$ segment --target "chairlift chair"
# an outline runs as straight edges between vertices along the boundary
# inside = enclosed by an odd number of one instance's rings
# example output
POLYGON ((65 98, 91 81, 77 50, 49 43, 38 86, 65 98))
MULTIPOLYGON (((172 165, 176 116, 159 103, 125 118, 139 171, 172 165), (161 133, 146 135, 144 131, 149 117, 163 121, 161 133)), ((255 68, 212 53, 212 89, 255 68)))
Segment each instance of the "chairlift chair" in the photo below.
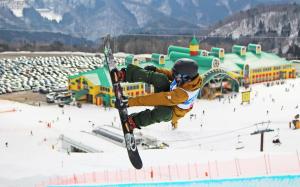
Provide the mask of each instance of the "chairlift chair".
POLYGON ((281 144, 279 132, 280 129, 278 127, 277 132, 277 133, 273 138, 272 143, 276 144, 274 145, 279 145, 280 147, 281 144))
POLYGON ((240 141, 240 135, 238 135, 238 140, 236 146, 236 150, 239 150, 244 148, 244 143, 243 143, 241 139, 240 141))

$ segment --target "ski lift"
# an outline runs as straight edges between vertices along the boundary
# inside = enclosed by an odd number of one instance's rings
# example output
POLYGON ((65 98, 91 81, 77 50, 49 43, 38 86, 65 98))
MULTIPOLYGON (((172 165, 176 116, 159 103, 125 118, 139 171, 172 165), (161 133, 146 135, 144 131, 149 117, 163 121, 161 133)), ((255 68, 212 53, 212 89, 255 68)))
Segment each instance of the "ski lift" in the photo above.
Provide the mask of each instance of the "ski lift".
POLYGON ((270 132, 275 130, 269 128, 271 121, 270 120, 261 122, 255 124, 256 129, 257 130, 250 134, 252 135, 259 134, 263 132, 270 132))
POLYGON ((243 143, 240 139, 240 135, 238 135, 238 140, 236 146, 236 150, 239 150, 244 148, 244 144, 243 143))
POLYGON ((281 143, 279 133, 279 129, 280 131, 279 127, 277 130, 277 134, 273 137, 272 143, 276 144, 274 145, 279 145, 280 147, 281 143))

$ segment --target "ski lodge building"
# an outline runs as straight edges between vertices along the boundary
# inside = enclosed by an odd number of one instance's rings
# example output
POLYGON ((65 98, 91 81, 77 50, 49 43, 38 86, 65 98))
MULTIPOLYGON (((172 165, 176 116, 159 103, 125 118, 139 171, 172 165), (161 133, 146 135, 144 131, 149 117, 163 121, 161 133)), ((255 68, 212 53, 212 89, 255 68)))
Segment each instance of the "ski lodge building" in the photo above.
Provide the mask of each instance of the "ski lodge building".
MULTIPOLYGON (((230 53, 225 53, 225 49, 214 47, 209 51, 199 49, 199 43, 195 37, 191 41, 188 48, 177 46, 169 46, 167 55, 154 53, 149 58, 139 59, 132 55, 126 56, 124 63, 119 64, 120 68, 125 67, 129 64, 134 64, 143 68, 148 65, 153 65, 160 68, 172 69, 174 62, 181 58, 189 58, 195 60, 199 66, 199 73, 203 79, 201 96, 205 95, 207 99, 212 99, 225 93, 230 92, 238 92, 240 86, 247 86, 251 84, 279 80, 292 78, 296 78, 296 71, 292 62, 286 60, 272 53, 263 52, 260 44, 248 44, 248 46, 234 45, 230 53)), ((91 71, 83 72, 69 77, 69 89, 75 93, 75 100, 82 100, 99 105, 110 106, 114 106, 114 96, 108 70, 104 67, 102 67, 91 71)), ((153 86, 143 83, 122 83, 124 94, 132 97, 146 95, 153 92, 153 86)))

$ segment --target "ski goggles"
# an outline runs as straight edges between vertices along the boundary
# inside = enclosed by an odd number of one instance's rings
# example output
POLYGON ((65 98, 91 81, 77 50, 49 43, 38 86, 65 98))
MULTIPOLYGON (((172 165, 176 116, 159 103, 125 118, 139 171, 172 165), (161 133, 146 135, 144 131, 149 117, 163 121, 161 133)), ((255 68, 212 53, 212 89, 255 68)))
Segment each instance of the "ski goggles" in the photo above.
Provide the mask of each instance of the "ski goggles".
POLYGON ((183 75, 179 73, 173 71, 173 76, 175 80, 178 85, 182 85, 181 84, 191 80, 191 78, 187 75, 183 75))

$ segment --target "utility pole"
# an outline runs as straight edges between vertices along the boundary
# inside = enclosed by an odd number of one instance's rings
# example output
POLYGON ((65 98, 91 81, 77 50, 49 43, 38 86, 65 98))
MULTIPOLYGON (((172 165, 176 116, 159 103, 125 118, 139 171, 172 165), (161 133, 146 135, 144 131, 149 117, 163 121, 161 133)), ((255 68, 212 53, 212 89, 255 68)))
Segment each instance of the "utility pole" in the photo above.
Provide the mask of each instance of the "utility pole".
POLYGON ((263 152, 264 140, 264 133, 269 132, 275 131, 273 129, 269 129, 268 126, 269 126, 270 122, 271 121, 266 121, 268 122, 262 122, 255 124, 257 125, 261 124, 262 125, 267 123, 268 125, 266 128, 266 129, 261 130, 257 130, 250 134, 253 135, 260 134, 261 136, 260 147, 260 151, 263 152))

